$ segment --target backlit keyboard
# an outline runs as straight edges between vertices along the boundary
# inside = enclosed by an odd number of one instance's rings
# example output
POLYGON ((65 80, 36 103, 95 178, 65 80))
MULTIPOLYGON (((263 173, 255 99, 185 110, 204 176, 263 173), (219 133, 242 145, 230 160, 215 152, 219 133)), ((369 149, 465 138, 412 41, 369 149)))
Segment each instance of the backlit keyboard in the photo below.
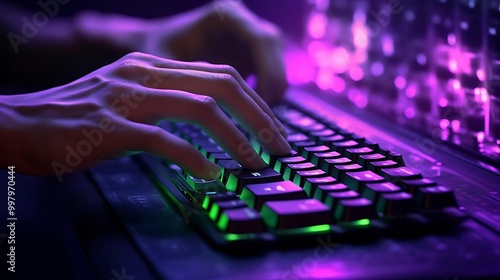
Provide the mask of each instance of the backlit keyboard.
MULTIPOLYGON (((237 247, 243 243, 254 244, 261 242, 277 244, 313 240, 319 236, 329 235, 332 240, 358 240, 393 234, 421 233, 459 223, 467 217, 458 207, 454 194, 450 189, 422 176, 419 172, 406 166, 402 155, 386 150, 362 137, 362 132, 347 131, 330 122, 324 122, 320 118, 289 107, 282 107, 275 111, 288 130, 288 139, 293 151, 287 156, 272 156, 247 134, 253 147, 269 166, 261 170, 245 170, 199 128, 188 124, 175 124, 174 132, 191 143, 210 160, 218 164, 224 170, 219 180, 208 181, 192 177, 176 166, 165 162, 164 167, 170 169, 175 190, 157 180, 169 196, 177 202, 180 208, 200 231, 220 245, 237 247)), ((159 178, 158 170, 144 159, 144 164, 159 178)))

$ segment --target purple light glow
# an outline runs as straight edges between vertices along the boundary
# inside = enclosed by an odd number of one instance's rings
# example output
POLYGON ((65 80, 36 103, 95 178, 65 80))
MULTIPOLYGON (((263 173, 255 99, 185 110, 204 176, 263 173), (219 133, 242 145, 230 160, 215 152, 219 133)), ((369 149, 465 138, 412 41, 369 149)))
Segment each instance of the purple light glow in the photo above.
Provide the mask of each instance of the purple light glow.
POLYGON ((453 46, 454 45, 456 44, 456 38, 455 34, 451 33, 449 35, 448 33, 447 40, 448 44, 453 46))
POLYGON ((371 73, 375 76, 379 76, 383 74, 384 70, 384 65, 380 62, 374 62, 371 66, 371 73))
POLYGON ((368 99, 366 95, 361 91, 356 89, 353 89, 348 92, 348 99, 352 102, 359 108, 364 108, 366 107, 368 103, 368 99))
POLYGON ((476 75, 479 80, 483 82, 485 81, 485 73, 483 69, 479 69, 476 71, 476 75))
POLYGON ((448 104, 448 100, 446 98, 442 97, 438 102, 438 105, 443 108, 447 106, 448 104))
POLYGON ((416 112, 414 108, 410 107, 408 108, 404 111, 404 113, 405 117, 409 119, 413 119, 416 115, 416 112))
POLYGON ((418 64, 422 65, 426 64, 427 60, 427 58, 425 54, 419 53, 421 54, 418 54, 416 58, 418 63, 418 64))
POLYGON ((445 119, 441 119, 439 123, 440 128, 444 130, 445 129, 449 126, 449 120, 445 119))
POLYGON ((460 90, 461 88, 461 82, 459 80, 455 79, 451 79, 450 81, 449 79, 449 83, 451 83, 452 88, 456 91, 460 90))
POLYGON ((404 89, 402 88, 406 87, 406 79, 402 76, 397 76, 394 80, 394 85, 399 89, 404 89))
POLYGON ((309 20, 308 27, 308 33, 311 38, 318 39, 324 37, 328 20, 326 15, 323 13, 315 13, 313 14, 312 14, 309 20))
POLYGON ((341 77, 335 76, 332 83, 331 88, 334 92, 340 93, 344 91, 346 87, 346 85, 345 81, 341 77))
POLYGON ((366 49, 368 46, 368 41, 369 43, 368 36, 368 31, 365 25, 361 23, 358 23, 354 22, 351 28, 351 30, 353 37, 353 43, 357 48, 366 49))
POLYGON ((457 73, 458 68, 458 64, 456 60, 452 59, 449 62, 448 67, 450 71, 450 72, 455 73, 457 73))
POLYGON ((337 47, 332 50, 330 59, 333 69, 336 73, 342 73, 346 72, 349 66, 350 56, 349 52, 343 47, 337 47))
POLYGON ((382 50, 384 55, 389 57, 393 55, 394 53, 394 42, 392 36, 386 35, 382 38, 382 50))
POLYGON ((301 51, 292 51, 290 50, 285 53, 286 69, 286 73, 288 82, 293 85, 306 84, 314 79, 315 69, 312 59, 305 53, 301 51))
POLYGON ((325 90, 329 89, 333 87, 333 73, 327 69, 323 68, 319 70, 319 71, 316 78, 316 83, 319 88, 323 90, 325 90))
POLYGON ((364 72, 362 68, 358 66, 354 66, 349 69, 349 75, 352 80, 356 81, 360 81, 364 76, 364 72))
POLYGON ((406 89, 405 91, 405 95, 409 98, 414 98, 416 96, 417 92, 417 85, 415 83, 411 83, 406 89))

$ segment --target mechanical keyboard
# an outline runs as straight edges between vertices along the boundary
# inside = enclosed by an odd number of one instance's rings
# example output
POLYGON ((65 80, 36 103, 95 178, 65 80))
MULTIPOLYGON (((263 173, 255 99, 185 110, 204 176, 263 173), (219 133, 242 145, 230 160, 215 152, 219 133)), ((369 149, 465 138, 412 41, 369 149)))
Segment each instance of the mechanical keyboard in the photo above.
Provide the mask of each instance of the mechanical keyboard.
POLYGON ((151 174, 152 178, 178 206, 182 215, 187 220, 214 244, 227 250, 245 247, 254 249, 269 248, 273 245, 307 244, 325 236, 334 241, 360 241, 384 236, 427 233, 452 226, 461 222, 469 216, 458 206, 452 189, 439 184, 406 166, 402 155, 386 150, 364 138, 361 131, 347 131, 331 121, 326 121, 312 112, 306 112, 291 106, 282 106, 275 109, 277 116, 286 126, 292 151, 288 156, 277 156, 270 154, 242 128, 238 126, 249 138, 253 147, 269 166, 261 170, 246 170, 229 156, 223 149, 201 130, 190 124, 166 123, 167 128, 191 143, 210 160, 221 166, 223 172, 220 179, 211 181, 194 178, 175 165, 162 161, 162 168, 147 157, 141 157, 141 163, 151 174), (170 169, 168 179, 161 173, 161 169, 170 169))

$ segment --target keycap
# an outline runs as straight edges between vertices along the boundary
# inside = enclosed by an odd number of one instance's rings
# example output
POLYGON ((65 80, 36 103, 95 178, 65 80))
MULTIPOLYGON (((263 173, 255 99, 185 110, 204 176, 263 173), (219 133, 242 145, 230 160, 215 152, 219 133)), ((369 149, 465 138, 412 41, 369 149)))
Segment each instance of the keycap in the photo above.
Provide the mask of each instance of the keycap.
POLYGON ((362 166, 361 166, 357 164, 348 164, 346 165, 334 165, 330 170, 330 174, 335 178, 341 181, 343 181, 344 176, 346 172, 363 171, 362 166))
POLYGON ((221 146, 215 145, 211 145, 213 146, 202 146, 200 150, 200 151, 205 157, 209 157, 212 153, 224 153, 224 151, 221 146))
POLYGON ((309 137, 301 133, 295 133, 287 136, 286 140, 291 143, 294 142, 308 141, 309 139, 309 137))
POLYGON ((330 148, 324 145, 320 145, 318 146, 314 146, 304 147, 304 148, 301 153, 301 155, 305 158, 310 161, 312 157, 313 153, 320 152, 326 152, 330 150, 330 148))
POLYGON ((230 173, 229 170, 238 170, 242 168, 242 167, 239 163, 234 160, 219 160, 217 164, 222 167, 222 173, 221 180, 223 184, 226 184, 229 178, 230 173))
POLYGON ((312 154, 310 162, 318 166, 321 166, 324 160, 330 158, 336 158, 341 157, 341 154, 335 151, 331 151, 333 152, 317 152, 312 154))
POLYGON ((263 217, 265 224, 269 227, 275 229, 287 229, 304 227, 332 223, 332 218, 331 209, 316 199, 302 199, 300 200, 276 201, 270 201, 265 203, 261 210, 261 214, 263 217))
POLYGON ((306 159, 301 156, 294 156, 290 157, 285 157, 277 158, 274 168, 277 172, 282 173, 283 173, 286 167, 286 164, 301 163, 307 162, 306 161, 306 159))
POLYGON ((367 184, 362 192, 362 196, 372 201, 377 202, 377 201, 381 194, 390 193, 401 192, 401 189, 397 186, 389 182, 384 182, 380 183, 373 183, 367 184))
POLYGON ((278 182, 257 184, 252 184, 245 186, 242 193, 240 198, 246 202, 248 206, 255 209, 260 210, 262 206, 266 201, 283 200, 287 200, 307 198, 307 196, 303 189, 290 181, 282 181, 278 182))
POLYGON ((191 142, 196 149, 201 150, 202 147, 213 146, 217 146, 217 143, 212 139, 207 136, 203 136, 201 137, 193 138, 192 137, 191 142))
POLYGON ((326 174, 323 170, 319 169, 313 169, 311 170, 304 170, 296 171, 296 172, 293 178, 293 182, 297 184, 297 185, 304 186, 305 182, 308 178, 312 178, 316 177, 325 176, 326 174))
POLYGON ((401 187, 407 192, 412 194, 416 194, 419 188, 424 187, 435 186, 438 184, 432 180, 425 178, 420 178, 422 179, 405 180, 401 183, 401 187))
POLYGON ((189 175, 186 179, 187 182, 191 187, 194 190, 205 193, 208 192, 221 192, 226 189, 225 188, 221 181, 217 179, 215 180, 206 180, 194 177, 189 175))
POLYGON ((357 163, 361 165, 366 168, 368 168, 370 162, 385 160, 386 158, 384 155, 377 153, 374 154, 370 154, 360 155, 357 159, 357 163))
POLYGON ((385 168, 389 168, 398 167, 399 165, 400 164, 396 162, 391 160, 384 160, 380 161, 374 161, 369 163, 368 168, 373 171, 378 173, 381 169, 385 168))
POLYGON ((419 188, 416 196, 417 200, 418 208, 426 210, 439 209, 449 207, 456 207, 457 203, 455 197, 453 193, 449 188, 442 186, 438 185, 438 186, 429 187, 425 187, 419 188))
POLYGON ((334 178, 330 176, 322 176, 320 177, 314 177, 306 178, 306 179, 303 185, 303 188, 306 193, 309 197, 312 197, 317 187, 317 186, 321 185, 330 184, 337 182, 338 181, 334 178))
POLYGON ((344 191, 330 192, 325 196, 324 203, 330 207, 330 208, 335 209, 335 208, 339 202, 340 201, 346 199, 351 199, 360 197, 360 194, 352 190, 348 190, 344 191))
POLYGON ((290 144, 292 148, 292 149, 296 150, 300 155, 305 146, 306 147, 317 145, 316 144, 316 142, 312 141, 301 141, 299 142, 291 142, 290 144))
POLYGON ((344 165, 353 164, 353 162, 349 159, 345 157, 339 157, 335 158, 325 158, 322 164, 321 165, 321 169, 328 173, 331 173, 331 169, 336 165, 344 165))
POLYGON ((407 214, 415 212, 416 210, 415 200, 414 200, 412 195, 405 192, 396 192, 392 193, 387 193, 381 194, 378 200, 377 205, 377 211, 382 213, 385 216, 398 216, 407 214))
POLYGON ((218 163, 219 160, 228 160, 233 159, 227 153, 223 152, 224 153, 214 153, 210 154, 209 159, 211 161, 215 163, 218 163))
POLYGON ((261 170, 256 171, 243 169, 244 168, 234 169, 229 170, 229 175, 228 180, 226 184, 226 189, 234 192, 241 195, 244 186, 248 184, 253 184, 283 181, 282 175, 272 169, 268 167, 261 170))
POLYGON ((229 209, 224 211, 221 215, 217 223, 217 227, 224 232, 241 234, 239 233, 257 233, 265 231, 265 226, 261 216, 257 210, 249 208, 239 208, 235 209, 229 209))
POLYGON ((283 177, 287 180, 292 180, 295 175, 297 171, 315 169, 315 165, 309 162, 306 162, 302 163, 295 163, 285 164, 285 168, 283 173, 282 171, 283 177))
POLYGON ((345 185, 341 183, 337 183, 335 184, 318 185, 314 192, 314 198, 324 202, 328 194, 328 193, 333 192, 347 191, 348 187, 345 185))
POLYGON ((205 209, 209 210, 214 202, 226 201, 235 200, 239 199, 235 193, 233 192, 227 192, 223 193, 209 193, 205 195, 202 206, 205 209))
POLYGON ((390 152, 387 154, 387 158, 391 159, 392 160, 401 164, 401 165, 405 165, 404 164, 403 156, 401 154, 394 152, 390 152))
POLYGON ((346 172, 343 181, 350 189, 357 191, 362 192, 364 187, 367 183, 373 183, 385 181, 384 178, 379 175, 376 174, 371 171, 360 171, 356 172, 346 172))
POLYGON ((354 148, 359 146, 360 144, 357 142, 353 140, 348 140, 346 141, 334 142, 330 143, 330 147, 334 150, 340 152, 338 153, 343 153, 346 149, 350 148, 354 148))
POLYGON ((292 157, 297 156, 297 152, 295 150, 291 150, 289 154, 287 155, 274 155, 268 152, 267 150, 263 149, 262 148, 261 154, 260 154, 263 160, 272 168, 274 168, 275 165, 278 158, 292 157))
POLYGON ((334 131, 331 129, 322 129, 324 130, 313 131, 309 134, 312 134, 310 135, 317 138, 322 137, 331 136, 335 135, 335 131, 334 131))
POLYGON ((360 197, 361 198, 345 199, 339 201, 334 213, 335 218, 339 221, 354 221, 364 219, 370 219, 377 218, 376 210, 372 202, 366 198, 360 197))
POLYGON ((356 162, 359 156, 362 155, 373 153, 373 150, 367 147, 361 147, 357 148, 350 148, 345 150, 344 155, 349 158, 355 162, 356 162))
POLYGON ((328 146, 332 144, 337 142, 344 141, 345 139, 345 137, 339 134, 337 134, 330 136, 320 137, 318 141, 320 143, 328 146))
POLYGON ((385 168, 381 169, 381 173, 387 180, 392 182, 396 184, 401 182, 404 180, 413 179, 417 179, 422 178, 422 177, 420 173, 414 170, 407 167, 397 167, 393 168, 385 168))
POLYGON ((222 212, 227 210, 230 209, 243 208, 248 207, 247 205, 243 200, 239 199, 235 199, 235 200, 224 201, 214 202, 211 207, 209 213, 209 217, 212 221, 217 222, 219 219, 222 212))

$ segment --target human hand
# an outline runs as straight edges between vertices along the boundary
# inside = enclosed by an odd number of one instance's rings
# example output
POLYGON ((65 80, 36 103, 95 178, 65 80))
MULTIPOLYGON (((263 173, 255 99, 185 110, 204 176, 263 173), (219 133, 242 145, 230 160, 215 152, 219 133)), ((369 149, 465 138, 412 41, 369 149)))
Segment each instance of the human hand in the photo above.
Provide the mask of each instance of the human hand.
POLYGON ((244 77, 250 74, 257 74, 257 91, 266 102, 274 104, 280 101, 284 95, 287 84, 282 53, 282 40, 280 30, 273 24, 255 15, 239 1, 231 0, 218 0, 194 10, 171 17, 153 20, 140 20, 117 15, 113 16, 104 16, 94 12, 82 14, 77 21, 82 33, 88 37, 93 36, 100 37, 114 45, 125 46, 132 51, 139 51, 177 60, 190 61, 206 61, 212 63, 233 65, 244 77))
POLYGON ((0 161, 1 166, 16 165, 16 171, 32 175, 53 174, 60 176, 64 173, 87 168, 99 161, 134 151, 144 151, 156 154, 180 166, 194 176, 205 179, 215 179, 219 174, 219 167, 208 160, 188 142, 154 125, 162 119, 192 123, 201 127, 225 150, 244 167, 251 169, 260 169, 266 166, 262 159, 257 155, 246 138, 219 107, 219 104, 253 135, 258 139, 265 133, 266 138, 263 144, 272 154, 286 154, 290 152, 290 147, 283 136, 285 130, 265 102, 252 90, 235 69, 230 66, 174 61, 140 53, 132 53, 69 84, 34 93, 14 96, 1 96, 0 101, 0 115, 3 119, 0 125, 2 153, 7 156, 0 161))

